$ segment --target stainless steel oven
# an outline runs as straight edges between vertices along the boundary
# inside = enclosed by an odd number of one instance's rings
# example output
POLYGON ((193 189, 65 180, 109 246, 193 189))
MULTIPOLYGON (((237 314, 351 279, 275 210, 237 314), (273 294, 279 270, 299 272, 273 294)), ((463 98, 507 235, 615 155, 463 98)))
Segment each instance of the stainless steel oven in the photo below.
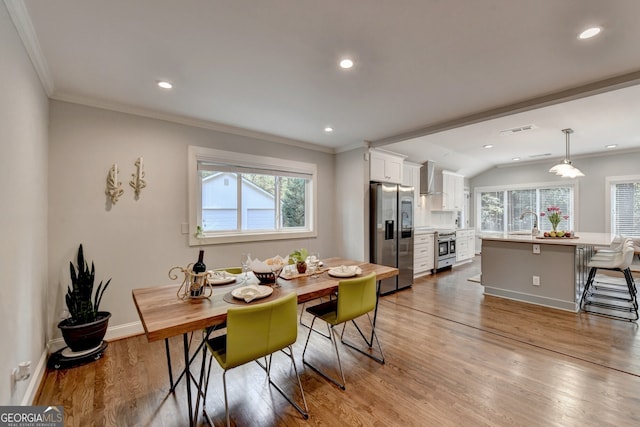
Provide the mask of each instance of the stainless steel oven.
POLYGON ((435 269, 437 270, 450 267, 456 262, 456 235, 455 231, 444 230, 436 232, 435 247, 435 269))

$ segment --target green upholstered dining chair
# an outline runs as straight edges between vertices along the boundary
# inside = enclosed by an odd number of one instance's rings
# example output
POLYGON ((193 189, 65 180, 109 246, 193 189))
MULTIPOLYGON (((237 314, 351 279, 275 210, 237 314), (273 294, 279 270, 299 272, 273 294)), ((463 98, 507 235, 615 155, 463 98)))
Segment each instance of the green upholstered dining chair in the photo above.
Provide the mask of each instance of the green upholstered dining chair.
MULTIPOLYGON (((347 322, 352 321, 361 316, 366 315, 376 308, 377 298, 376 275, 372 273, 362 277, 342 280, 339 282, 337 298, 305 309, 314 316, 310 326, 302 357, 303 363, 344 390, 346 382, 341 364, 336 338, 334 334, 334 327, 343 324, 341 339, 344 343, 343 336, 347 322), (328 338, 332 341, 335 351, 342 383, 327 374, 309 363, 305 358, 306 351, 312 332, 318 332, 312 327, 318 318, 327 323, 329 334, 328 338)), ((374 329, 375 325, 371 324, 373 336, 382 355, 382 350, 374 329)))
POLYGON ((292 345, 297 340, 297 297, 294 292, 281 298, 269 302, 241 307, 234 307, 229 309, 227 315, 227 334, 207 340, 206 346, 223 370, 223 380, 226 422, 230 425, 226 379, 227 372, 231 369, 255 360, 266 371, 269 382, 307 419, 308 415, 308 409, 302 386, 293 354, 292 345), (273 353, 280 350, 290 358, 293 366, 300 391, 304 408, 299 405, 280 388, 271 378, 271 366, 273 353), (266 364, 262 365, 258 359, 269 356, 266 364))
MULTIPOLYGON (((216 327, 205 328, 203 331, 203 339, 206 340, 213 336, 222 335, 226 333, 226 322, 223 323, 215 326, 216 327)), ((217 268, 213 271, 220 272, 226 272, 235 275, 239 275, 243 273, 242 267, 227 267, 225 268, 217 268)), ((209 367, 206 376, 206 382, 208 385, 208 380, 210 373, 212 362, 213 355, 210 353, 209 360, 209 367)), ((207 349, 203 347, 203 369, 204 367, 204 363, 207 351, 207 349)), ((206 401, 206 390, 205 388, 204 397, 206 401)))

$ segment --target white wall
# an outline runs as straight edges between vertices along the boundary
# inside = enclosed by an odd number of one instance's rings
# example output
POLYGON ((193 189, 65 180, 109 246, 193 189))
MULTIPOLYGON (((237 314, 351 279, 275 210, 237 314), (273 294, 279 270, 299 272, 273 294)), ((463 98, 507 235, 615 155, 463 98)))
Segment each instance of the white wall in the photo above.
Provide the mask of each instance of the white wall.
POLYGON ((12 393, 9 380, 11 371, 19 362, 31 360, 34 371, 45 349, 46 337, 45 333, 47 268, 47 126, 48 105, 46 95, 9 17, 4 3, 0 2, 0 183, 0 233, 3 242, 0 248, 0 340, 2 347, 0 354, 0 405, 20 404, 28 390, 29 381, 20 382, 12 393))
MULTIPOLYGON (((238 266, 241 252, 248 251, 261 259, 278 254, 286 255, 296 248, 305 247, 327 256, 340 253, 335 237, 335 200, 334 155, 327 153, 158 120, 57 101, 50 101, 49 165, 49 281, 51 289, 50 305, 55 307, 55 316, 64 308, 64 291, 69 281, 68 264, 75 257, 78 245, 83 242, 86 257, 96 263, 96 280, 114 279, 104 298, 101 308, 113 312, 109 327, 126 326, 139 320, 131 295, 131 289, 173 283, 166 275, 172 266, 184 266, 197 259, 198 247, 188 247, 186 235, 181 234, 181 224, 187 222, 187 146, 193 145, 314 163, 318 165, 319 205, 318 238, 305 239, 205 246, 205 263, 211 267, 238 266), (106 174, 113 163, 118 163, 125 192, 116 205, 108 209, 105 188, 106 174), (142 190, 139 201, 134 200, 133 190, 128 184, 134 170, 134 161, 140 156, 144 157, 147 187, 142 190)), ((53 335, 59 336, 56 324, 57 318, 51 317, 48 324, 53 335)))
POLYGON ((336 223, 337 239, 339 255, 350 259, 368 261, 369 257, 368 223, 369 213, 369 162, 365 160, 365 154, 368 150, 364 147, 336 154, 336 181, 338 185, 335 191, 337 219, 336 223))
MULTIPOLYGON (((578 187, 576 212, 577 216, 576 231, 589 232, 605 232, 607 228, 605 217, 605 178, 609 176, 640 175, 640 151, 621 154, 611 154, 594 157, 574 158, 573 162, 586 176, 576 179, 578 187)), ((479 175, 470 180, 472 197, 473 199, 473 189, 477 187, 510 184, 549 182, 567 182, 567 178, 561 178, 547 172, 554 162, 545 163, 525 164, 514 167, 495 168, 479 175)), ((475 224, 474 202, 472 198, 472 222, 475 224)), ((615 143, 615 141, 603 141, 603 146, 607 143, 615 143)))

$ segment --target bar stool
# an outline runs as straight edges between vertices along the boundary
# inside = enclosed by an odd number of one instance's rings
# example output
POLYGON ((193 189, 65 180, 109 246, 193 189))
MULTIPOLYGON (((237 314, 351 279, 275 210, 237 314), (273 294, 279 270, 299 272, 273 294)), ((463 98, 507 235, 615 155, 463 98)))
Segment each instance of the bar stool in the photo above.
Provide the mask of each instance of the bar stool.
POLYGON ((617 251, 596 253, 587 264, 590 268, 587 282, 584 289, 580 303, 580 307, 583 311, 598 314, 609 317, 632 321, 638 320, 638 305, 636 296, 637 290, 632 274, 629 267, 633 259, 634 254, 633 239, 625 239, 617 251), (625 285, 594 280, 598 269, 623 272, 625 285), (619 311, 628 312, 629 316, 612 314, 608 311, 619 311), (598 308, 607 310, 607 312, 598 311, 598 308))

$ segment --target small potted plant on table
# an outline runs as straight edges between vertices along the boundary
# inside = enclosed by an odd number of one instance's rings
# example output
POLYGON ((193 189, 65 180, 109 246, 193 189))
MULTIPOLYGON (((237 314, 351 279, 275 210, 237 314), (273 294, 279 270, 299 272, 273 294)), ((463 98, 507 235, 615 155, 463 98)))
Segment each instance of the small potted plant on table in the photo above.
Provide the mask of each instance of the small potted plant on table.
POLYGON ((305 273, 307 268, 306 261, 308 254, 307 250, 304 248, 300 249, 292 252, 289 256, 289 264, 295 264, 297 269, 298 273, 303 274, 305 273))

